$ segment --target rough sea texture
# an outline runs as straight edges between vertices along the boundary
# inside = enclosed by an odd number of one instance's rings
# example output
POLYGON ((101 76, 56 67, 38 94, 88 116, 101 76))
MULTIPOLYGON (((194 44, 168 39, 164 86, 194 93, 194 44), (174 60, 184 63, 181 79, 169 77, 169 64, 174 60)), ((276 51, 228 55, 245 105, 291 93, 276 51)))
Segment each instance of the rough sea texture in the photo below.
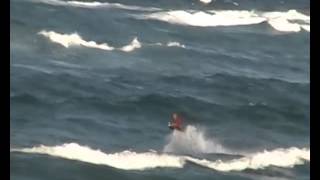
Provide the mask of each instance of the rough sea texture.
POLYGON ((74 180, 99 179, 172 180, 176 179, 263 180, 310 179, 310 79, 309 74, 310 30, 309 1, 305 0, 218 0, 214 1, 206 0, 144 0, 134 1, 124 0, 94 1, 32 0, 10 0, 10 7, 10 145, 10 177, 14 180, 74 180), (185 132, 168 130, 167 124, 173 112, 179 112, 184 118, 185 132))

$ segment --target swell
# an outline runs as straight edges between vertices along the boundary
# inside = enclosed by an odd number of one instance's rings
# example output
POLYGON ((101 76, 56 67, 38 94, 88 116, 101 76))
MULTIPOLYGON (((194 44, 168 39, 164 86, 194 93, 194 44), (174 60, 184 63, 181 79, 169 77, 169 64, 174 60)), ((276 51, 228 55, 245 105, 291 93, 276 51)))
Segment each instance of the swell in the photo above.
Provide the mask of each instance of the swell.
MULTIPOLYGON (((222 138, 227 142, 226 146, 232 148, 246 149, 246 143, 252 147, 282 145, 292 141, 296 144, 306 144, 305 138, 295 139, 301 136, 308 137, 309 133, 309 128, 308 107, 300 108, 296 104, 296 110, 273 107, 267 104, 246 104, 237 106, 224 104, 216 104, 198 98, 179 96, 181 97, 173 97, 156 94, 141 95, 136 98, 115 96, 109 97, 103 95, 87 96, 88 97, 77 96, 65 97, 58 102, 49 99, 32 99, 38 97, 35 95, 16 95, 11 99, 11 105, 18 109, 25 109, 26 105, 32 112, 25 115, 16 113, 12 115, 13 121, 17 125, 16 118, 28 117, 33 119, 31 128, 42 127, 43 122, 50 124, 51 128, 55 127, 60 130, 64 129, 73 134, 81 137, 86 134, 89 135, 85 139, 106 134, 114 135, 119 133, 124 136, 130 135, 144 138, 153 135, 161 137, 167 130, 166 124, 170 119, 170 114, 177 111, 181 113, 185 119, 184 124, 187 125, 193 124, 202 127, 209 127, 209 133, 211 137, 213 132, 213 134, 218 133, 218 137, 222 138), (46 117, 46 114, 52 114, 53 111, 55 115, 53 123, 46 117), (242 137, 247 140, 251 138, 250 142, 241 142, 242 137), (142 130, 139 124, 143 124, 146 130, 142 130), (128 118, 121 116, 124 112, 128 118), (255 137, 250 137, 255 133, 255 137), (229 135, 228 132, 234 132, 229 135), (107 128, 108 132, 104 132, 107 128), (273 136, 277 133, 277 137, 273 136), (41 123, 40 126, 36 124, 41 123)), ((183 143, 177 147, 169 144, 165 151, 170 152, 175 148, 179 152, 185 153, 196 152, 212 152, 205 148, 209 146, 219 148, 219 143, 215 145, 201 146, 199 148, 189 150, 182 145, 189 144, 183 142, 180 138, 172 141, 183 143)), ((196 142, 195 144, 206 141, 204 138, 199 138, 205 140, 196 142)), ((98 140, 90 139, 90 141, 104 141, 98 140)), ((214 152, 221 152, 221 150, 213 151, 214 152)), ((226 150, 222 146, 220 149, 226 150)))
MULTIPOLYGON (((307 96, 310 90, 310 83, 297 83, 285 81, 277 79, 267 79, 255 78, 218 73, 213 75, 207 75, 203 77, 199 78, 184 76, 163 76, 159 78, 160 82, 167 84, 167 86, 173 86, 177 85, 183 89, 187 90, 193 87, 199 87, 198 91, 202 92, 209 91, 213 94, 218 91, 226 91, 224 92, 231 91, 229 95, 236 94, 239 92, 248 100, 253 99, 249 96, 263 97, 258 94, 264 94, 264 96, 267 96, 266 100, 269 98, 276 101, 276 98, 283 96, 283 93, 291 91, 291 93, 285 95, 290 99, 297 99, 305 105, 309 103, 307 96), (303 98, 299 98, 302 94, 303 98), (234 82, 232 83, 225 83, 227 82, 234 82)), ((250 106, 249 102, 246 103, 250 106)))
POLYGON ((200 97, 184 96, 176 96, 178 97, 156 94, 147 94, 131 100, 120 101, 116 109, 122 110, 120 109, 132 110, 137 109, 141 111, 148 110, 155 112, 156 110, 160 111, 169 112, 176 110, 183 112, 187 114, 190 113, 199 118, 204 117, 208 120, 208 117, 212 116, 217 117, 215 119, 221 122, 227 114, 232 114, 232 117, 240 119, 254 124, 268 124, 267 122, 271 120, 276 121, 275 123, 288 122, 292 123, 293 122, 303 125, 305 123, 304 120, 308 120, 308 107, 300 108, 299 102, 287 99, 286 98, 284 104, 278 104, 276 103, 272 104, 268 102, 260 101, 254 103, 249 101, 241 103, 237 105, 225 104, 220 104, 211 100, 206 100, 200 97), (250 118, 246 118, 249 114, 250 118))
MULTIPOLYGON (((120 113, 124 111, 130 113, 141 112, 149 110, 154 113, 170 113, 171 111, 178 110, 189 113, 193 116, 199 117, 201 123, 201 118, 208 119, 214 115, 221 118, 219 121, 223 121, 227 114, 232 114, 249 122, 266 124, 262 120, 256 122, 256 119, 277 119, 281 122, 293 122, 303 125, 303 119, 308 119, 309 98, 308 100, 309 84, 290 83, 283 81, 270 79, 266 80, 246 78, 220 74, 215 75, 204 78, 194 78, 182 76, 166 77, 159 77, 148 79, 144 79, 128 80, 128 76, 133 78, 136 76, 128 74, 120 78, 111 78, 110 82, 98 87, 95 85, 100 83, 101 80, 90 77, 80 79, 68 74, 62 73, 56 75, 44 77, 44 83, 38 84, 34 87, 30 87, 21 92, 15 92, 11 99, 13 103, 19 102, 25 104, 29 103, 53 105, 58 107, 63 104, 72 104, 78 106, 85 103, 90 108, 101 112, 106 111, 110 113, 115 112, 120 113), (63 78, 63 83, 59 86, 54 88, 50 86, 56 82, 60 82, 63 78), (250 119, 245 118, 247 113, 251 115, 250 119), (158 81, 157 85, 152 84, 153 81, 158 81), (38 94, 43 94, 42 98, 39 99, 38 94), (91 83, 82 84, 84 80, 91 83), (195 86, 199 89, 197 91, 193 90, 195 86), (155 93, 155 91, 164 92, 168 93, 155 93), (142 87, 137 89, 137 84, 142 87), (45 96, 44 91, 49 92, 45 96), (267 115, 268 118, 261 118, 267 115), (292 92, 287 95, 288 91, 292 92), (233 82, 232 84, 225 82, 233 82), (36 87, 36 91, 32 89, 36 87)), ((40 78, 35 81, 41 81, 40 78)))
MULTIPOLYGON (((293 82, 308 82, 302 69, 291 66, 284 65, 284 60, 289 61, 296 60, 294 59, 285 57, 281 62, 264 61, 258 60, 267 57, 256 55, 250 55, 250 53, 244 53, 228 52, 219 48, 208 52, 208 50, 196 49, 190 46, 190 47, 175 41, 170 41, 166 43, 141 43, 136 36, 130 43, 121 47, 114 47, 105 43, 98 43, 94 41, 86 40, 76 33, 68 34, 59 33, 52 31, 40 31, 38 34, 47 38, 51 41, 67 48, 72 47, 79 47, 93 48, 108 51, 114 51, 114 50, 126 52, 130 52, 148 46, 165 46, 171 49, 174 47, 182 48, 186 51, 175 51, 175 52, 184 54, 190 54, 190 56, 195 56, 195 55, 203 57, 203 61, 207 61, 208 66, 202 68, 203 71, 212 71, 212 67, 219 71, 224 71, 227 73, 260 78, 275 78, 293 82), (281 69, 281 71, 275 73, 268 70, 275 68, 281 69), (269 67, 261 69, 261 63, 264 63, 264 67, 269 67), (297 69, 301 72, 298 73, 292 71, 297 69), (242 63, 238 64, 241 59, 242 63), (248 68, 248 64, 250 64, 250 68, 248 68), (227 68, 228 65, 231 68, 227 68)), ((145 57, 154 56, 154 53, 150 54, 148 50, 143 51, 145 57)), ((186 59, 192 63, 191 59, 186 59)))

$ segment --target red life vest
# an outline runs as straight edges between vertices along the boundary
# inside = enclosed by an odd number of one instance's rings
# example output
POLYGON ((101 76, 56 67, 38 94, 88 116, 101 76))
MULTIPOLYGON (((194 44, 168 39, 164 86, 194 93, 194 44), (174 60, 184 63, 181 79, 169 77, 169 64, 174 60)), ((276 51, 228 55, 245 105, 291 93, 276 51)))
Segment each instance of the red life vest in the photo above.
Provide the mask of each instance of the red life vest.
POLYGON ((182 124, 182 118, 178 116, 177 118, 173 119, 173 127, 177 129, 181 129, 182 127, 181 128, 182 124))

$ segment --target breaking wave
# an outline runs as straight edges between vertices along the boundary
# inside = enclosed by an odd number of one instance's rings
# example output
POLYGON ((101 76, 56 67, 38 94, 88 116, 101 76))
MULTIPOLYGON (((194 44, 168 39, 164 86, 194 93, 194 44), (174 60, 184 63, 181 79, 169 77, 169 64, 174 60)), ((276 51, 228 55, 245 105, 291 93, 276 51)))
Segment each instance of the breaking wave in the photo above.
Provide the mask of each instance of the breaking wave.
POLYGON ((111 166, 119 169, 130 170, 141 170, 149 168, 166 167, 171 167, 180 168, 184 166, 184 161, 181 161, 181 158, 175 156, 163 154, 158 154, 154 152, 139 153, 128 151, 118 152, 120 153, 107 154, 99 150, 95 150, 91 148, 86 146, 82 146, 75 143, 70 143, 57 146, 53 146, 53 147, 41 145, 40 146, 31 148, 13 149, 10 151, 29 153, 45 154, 72 160, 76 160, 94 164, 105 165, 111 166))
MULTIPOLYGON (((72 46, 81 46, 91 48, 99 49, 108 51, 117 50, 126 52, 130 52, 140 48, 142 47, 142 43, 141 43, 136 36, 129 44, 122 47, 117 48, 111 46, 106 43, 103 43, 99 44, 94 41, 87 41, 83 39, 80 35, 76 33, 68 34, 62 34, 52 31, 47 31, 43 30, 38 33, 38 34, 48 38, 49 39, 53 42, 61 45, 65 47, 66 48, 68 48, 72 46)), ((147 44, 144 45, 158 45, 162 46, 164 45, 168 47, 176 47, 185 48, 185 45, 181 44, 178 42, 169 42, 165 44, 161 43, 147 44)))
POLYGON ((108 51, 117 50, 128 52, 129 52, 141 47, 141 45, 137 38, 134 38, 130 44, 123 46, 124 47, 117 48, 110 46, 106 43, 99 44, 93 41, 86 41, 80 36, 76 33, 68 34, 63 34, 57 33, 53 31, 40 31, 38 34, 42 35, 48 38, 53 42, 57 43, 65 47, 65 48, 69 48, 71 46, 84 46, 84 47, 100 49, 108 51))
POLYGON ((155 11, 160 10, 160 9, 152 7, 145 7, 126 5, 118 3, 99 2, 93 1, 94 2, 75 1, 70 1, 52 0, 31 0, 32 2, 50 4, 50 5, 63 6, 68 6, 86 8, 115 8, 127 10, 147 11, 155 11))
POLYGON ((263 22, 267 22, 276 30, 286 32, 298 32, 303 29, 308 31, 308 27, 306 26, 310 24, 310 17, 294 10, 290 10, 286 12, 258 12, 242 10, 223 10, 219 11, 215 10, 205 12, 201 11, 195 12, 196 11, 173 10, 171 11, 167 11, 157 12, 136 17, 144 19, 151 19, 163 21, 174 24, 178 24, 183 25, 204 27, 227 26, 247 25, 258 24, 263 22), (290 22, 298 20, 305 22, 304 24, 295 22, 290 22))
POLYGON ((199 26, 203 27, 210 26, 224 26, 239 25, 243 25, 256 24, 265 21, 265 18, 257 16, 252 12, 244 11, 216 11, 215 14, 208 13, 200 11, 198 12, 190 12, 182 10, 175 10, 171 11, 163 12, 159 12, 148 14, 143 16, 143 18, 150 19, 154 19, 174 24, 188 25, 193 26, 199 26))
POLYGON ((310 17, 301 13, 300 13, 295 10, 290 10, 286 12, 271 12, 263 13, 262 16, 266 17, 268 21, 269 24, 275 29, 279 31, 285 31, 298 32, 302 30, 300 29, 303 29, 309 32, 310 32, 310 28, 306 28, 306 26, 310 26, 307 24, 310 24, 310 17), (289 21, 294 21, 296 20, 300 20, 304 22, 306 24, 298 23, 291 22, 289 21))
POLYGON ((164 168, 183 168, 186 162, 191 162, 200 166, 220 171, 241 171, 247 169, 262 169, 270 166, 274 166, 290 168, 296 165, 300 165, 310 161, 310 150, 306 148, 301 149, 294 147, 286 149, 276 149, 272 151, 266 151, 246 156, 242 158, 225 161, 218 160, 212 161, 205 159, 199 159, 188 156, 173 155, 162 153, 158 153, 154 150, 149 152, 138 153, 130 151, 123 151, 123 152, 107 154, 97 149, 93 149, 89 147, 80 145, 76 143, 70 143, 57 146, 46 146, 42 145, 30 148, 17 148, 9 150, 12 152, 20 152, 27 153, 44 154, 57 157, 100 165, 105 165, 124 170, 142 170, 161 167, 164 168))
POLYGON ((209 168, 220 171, 241 171, 247 169, 263 169, 267 167, 272 166, 291 168, 296 165, 300 165, 305 163, 306 161, 310 161, 310 150, 306 148, 301 149, 294 147, 286 149, 277 149, 270 151, 266 151, 257 153, 238 159, 223 162, 225 161, 218 160, 213 162, 205 159, 201 160, 193 158, 187 157, 187 161, 188 160, 201 166, 209 168))

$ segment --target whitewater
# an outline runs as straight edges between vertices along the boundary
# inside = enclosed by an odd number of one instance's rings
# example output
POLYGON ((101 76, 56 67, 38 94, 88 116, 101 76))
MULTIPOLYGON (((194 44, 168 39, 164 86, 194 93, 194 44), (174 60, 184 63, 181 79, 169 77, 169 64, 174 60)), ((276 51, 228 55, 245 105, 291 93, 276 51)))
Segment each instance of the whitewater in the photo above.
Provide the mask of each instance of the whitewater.
POLYGON ((129 150, 121 151, 123 152, 107 153, 102 151, 88 146, 78 144, 74 142, 55 146, 40 145, 29 148, 12 148, 10 152, 18 152, 36 154, 43 154, 71 160, 75 160, 98 165, 105 165, 124 170, 146 170, 156 168, 183 168, 186 163, 190 162, 203 167, 219 171, 241 171, 247 169, 263 169, 272 166, 291 168, 297 165, 301 165, 310 162, 310 149, 293 147, 289 148, 280 148, 242 155, 244 157, 225 161, 219 159, 215 160, 201 159, 186 155, 179 155, 181 152, 181 145, 183 150, 192 147, 188 153, 232 153, 216 141, 208 139, 204 136, 204 132, 198 129, 194 126, 188 126, 185 132, 174 131, 168 143, 162 152, 158 152, 154 150, 147 152, 136 152, 129 150), (190 143, 196 143, 191 145, 190 143))
POLYGON ((287 11, 281 12, 259 12, 244 10, 212 10, 204 12, 205 11, 185 10, 176 10, 156 12, 148 14, 133 16, 139 19, 152 19, 167 22, 173 24, 185 25, 190 26, 206 27, 229 26, 250 25, 259 24, 263 22, 266 22, 277 31, 288 32, 300 32, 301 30, 310 31, 310 17, 301 13, 296 10, 292 9, 287 11), (292 21, 296 21, 298 20, 303 21, 303 23, 291 22, 292 21))

